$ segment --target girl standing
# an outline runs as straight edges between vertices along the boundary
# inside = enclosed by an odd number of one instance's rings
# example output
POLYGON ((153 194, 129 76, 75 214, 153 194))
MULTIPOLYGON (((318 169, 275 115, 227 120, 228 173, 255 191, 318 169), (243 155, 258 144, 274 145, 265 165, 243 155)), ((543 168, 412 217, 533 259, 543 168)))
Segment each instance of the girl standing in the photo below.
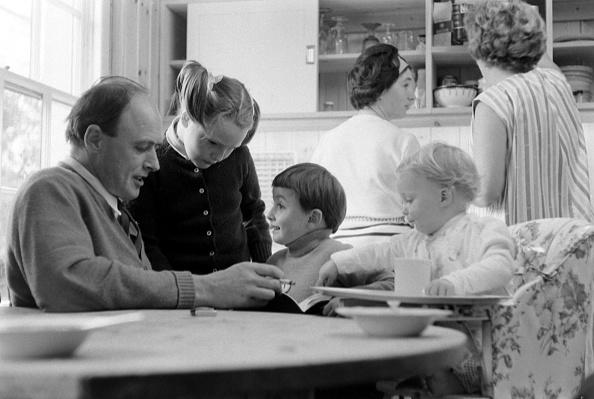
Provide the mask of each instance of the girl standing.
POLYGON ((213 76, 198 62, 188 60, 178 75, 174 100, 176 116, 167 130, 162 144, 157 152, 160 170, 149 176, 132 208, 141 228, 148 256, 155 269, 188 270, 195 274, 207 274, 242 261, 264 262, 271 254, 271 239, 264 213, 265 209, 253 160, 246 145, 255 133, 259 118, 259 108, 242 83, 226 76, 213 76))

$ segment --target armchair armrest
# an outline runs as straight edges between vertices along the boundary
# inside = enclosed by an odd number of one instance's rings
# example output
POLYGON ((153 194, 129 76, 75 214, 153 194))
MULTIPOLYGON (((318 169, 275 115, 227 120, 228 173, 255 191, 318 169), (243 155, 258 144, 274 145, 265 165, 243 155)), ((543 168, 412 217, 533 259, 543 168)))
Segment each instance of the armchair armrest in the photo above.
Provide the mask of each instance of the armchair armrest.
POLYGON ((594 225, 578 219, 546 219, 528 222, 509 227, 518 246, 519 272, 514 281, 516 287, 511 304, 498 306, 493 309, 491 338, 493 355, 492 372, 493 377, 492 384, 495 397, 511 397, 525 394, 531 397, 571 397, 575 395, 585 376, 592 371, 592 343, 593 307, 591 296, 593 287, 594 259, 593 247, 594 235, 594 225))

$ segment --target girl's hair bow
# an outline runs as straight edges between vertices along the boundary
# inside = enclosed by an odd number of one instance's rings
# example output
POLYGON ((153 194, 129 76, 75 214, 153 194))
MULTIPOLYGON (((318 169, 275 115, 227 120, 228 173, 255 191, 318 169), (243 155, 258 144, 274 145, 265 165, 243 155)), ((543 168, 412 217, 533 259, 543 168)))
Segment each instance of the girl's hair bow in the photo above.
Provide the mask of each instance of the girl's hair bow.
POLYGON ((210 72, 208 72, 207 77, 207 87, 208 91, 212 91, 215 84, 219 83, 223 78, 223 75, 214 75, 210 72))

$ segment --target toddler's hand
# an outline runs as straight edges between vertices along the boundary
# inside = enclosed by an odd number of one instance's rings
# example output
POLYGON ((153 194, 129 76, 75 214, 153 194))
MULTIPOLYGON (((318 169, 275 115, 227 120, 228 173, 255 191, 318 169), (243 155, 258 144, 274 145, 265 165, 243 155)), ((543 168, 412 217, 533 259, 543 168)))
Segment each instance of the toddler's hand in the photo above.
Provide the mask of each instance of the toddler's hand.
POLYGON ((318 279, 315 285, 320 286, 331 286, 336 280, 338 273, 337 267, 334 261, 330 260, 320 267, 319 275, 318 279))
POLYGON ((325 306, 323 310, 323 315, 326 316, 333 316, 331 317, 338 316, 338 315, 335 311, 338 307, 342 306, 342 302, 340 298, 332 298, 325 306))
POLYGON ((425 292, 427 295, 442 296, 453 296, 455 293, 454 285, 450 282, 444 279, 438 279, 429 283, 429 285, 425 288, 425 292))

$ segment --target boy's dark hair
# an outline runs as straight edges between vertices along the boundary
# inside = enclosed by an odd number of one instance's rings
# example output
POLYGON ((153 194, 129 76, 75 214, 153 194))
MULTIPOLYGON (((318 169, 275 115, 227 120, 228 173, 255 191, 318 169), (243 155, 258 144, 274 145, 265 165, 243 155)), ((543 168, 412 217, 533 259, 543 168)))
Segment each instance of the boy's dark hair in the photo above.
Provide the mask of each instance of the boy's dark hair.
POLYGON ((322 166, 312 163, 300 163, 289 167, 281 172, 273 179, 272 186, 290 189, 295 191, 298 197, 301 207, 306 211, 318 209, 322 212, 324 220, 328 228, 332 229, 332 233, 336 232, 346 215, 346 196, 343 188, 339 181, 327 170, 322 166))

